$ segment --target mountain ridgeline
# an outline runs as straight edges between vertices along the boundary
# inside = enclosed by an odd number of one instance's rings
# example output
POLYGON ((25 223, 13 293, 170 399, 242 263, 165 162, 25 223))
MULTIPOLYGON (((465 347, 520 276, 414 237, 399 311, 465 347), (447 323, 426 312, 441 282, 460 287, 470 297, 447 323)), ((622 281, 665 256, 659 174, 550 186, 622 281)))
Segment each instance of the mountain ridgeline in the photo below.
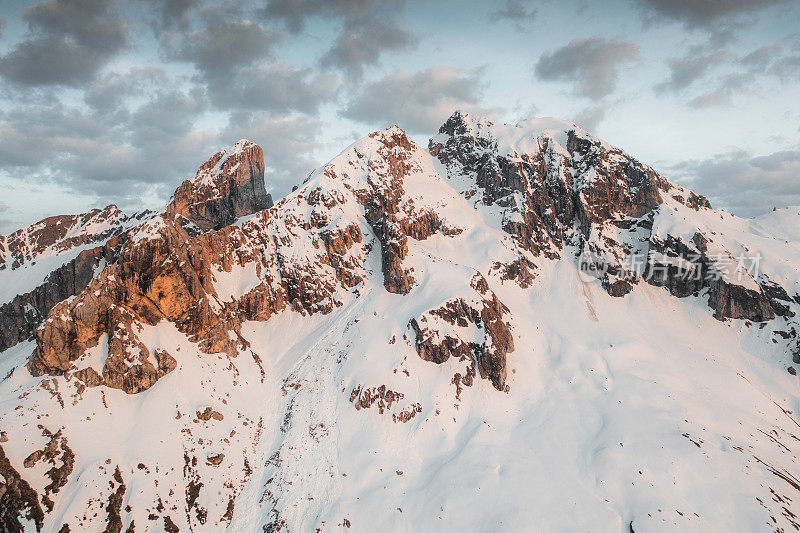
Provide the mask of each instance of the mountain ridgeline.
POLYGON ((800 500, 797 378, 800 280, 800 210, 789 207, 752 220, 715 210, 704 197, 671 182, 643 163, 569 122, 535 118, 510 126, 456 111, 423 149, 396 126, 372 133, 321 167, 274 205, 266 187, 262 148, 245 139, 209 158, 160 211, 125 214, 114 206, 80 215, 49 218, 0 238, 0 523, 8 531, 267 531, 386 527, 527 527, 620 530, 727 528, 800 530, 796 504, 800 500), (484 504, 504 515, 480 514, 471 486, 489 491, 484 504), (700 481, 688 481, 700 467, 709 473, 700 481), (587 516, 573 516, 573 500, 587 516), (739 497, 735 510, 720 503, 739 497))

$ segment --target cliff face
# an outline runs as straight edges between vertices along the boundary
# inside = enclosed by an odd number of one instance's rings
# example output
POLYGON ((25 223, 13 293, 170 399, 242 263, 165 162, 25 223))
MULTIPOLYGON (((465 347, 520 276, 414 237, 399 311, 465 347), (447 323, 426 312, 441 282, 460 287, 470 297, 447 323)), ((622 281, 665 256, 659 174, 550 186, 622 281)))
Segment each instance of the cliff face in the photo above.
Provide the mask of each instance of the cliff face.
POLYGON ((84 250, 74 259, 50 272, 42 283, 29 292, 15 296, 13 300, 0 306, 0 351, 7 349, 31 337, 52 308, 58 303, 81 292, 89 284, 103 264, 114 261, 121 238, 114 237, 101 246, 84 250))
MULTIPOLYGON (((707 201, 573 124, 548 118, 508 126, 456 112, 423 150, 396 126, 367 135, 317 170, 275 206, 265 190, 262 149, 247 140, 216 154, 179 187, 166 209, 78 237, 56 219, 20 233, 1 276, 41 265, 50 274, 0 307, 0 401, 0 439, 0 523, 13 530, 303 531, 329 527, 436 529, 445 518, 456 530, 509 521, 509 528, 559 529, 567 515, 576 529, 662 526, 660 509, 676 509, 674 522, 684 529, 712 524, 723 530, 765 522, 792 527, 788 504, 799 451, 790 409, 794 383, 785 368, 799 354, 800 251, 779 232, 791 214, 768 221, 746 221, 712 209, 707 201), (763 257, 757 268, 738 268, 741 254, 763 257), (698 493, 740 503, 735 509, 698 497, 698 493), (486 509, 501 509, 486 522, 486 509)), ((96 215, 63 219, 73 228, 85 227, 96 215)))
POLYGON ((431 140, 429 150, 446 168, 451 180, 464 180, 462 194, 476 202, 499 209, 502 214, 502 228, 516 239, 522 248, 535 256, 558 257, 567 249, 583 267, 599 276, 604 287, 611 296, 623 297, 640 281, 669 288, 672 294, 681 297, 707 292, 709 304, 718 319, 739 318, 760 321, 770 320, 775 314, 762 286, 772 283, 766 276, 751 282, 733 279, 717 275, 741 250, 727 248, 721 243, 703 248, 697 242, 713 240, 713 229, 699 225, 689 239, 665 227, 678 216, 692 220, 714 212, 706 198, 671 183, 652 169, 573 124, 553 119, 534 119, 515 126, 502 125, 456 112, 440 129, 438 135, 431 140), (677 258, 690 265, 679 269, 663 257, 677 258), (663 233, 653 230, 654 223, 666 228, 663 233), (695 270, 693 275, 685 276, 687 267, 695 270))
POLYGON ((202 230, 219 229, 230 224, 238 217, 260 211, 273 205, 272 197, 265 191, 263 150, 251 141, 242 139, 231 148, 218 152, 199 168, 194 179, 184 181, 176 191, 166 210, 166 215, 183 217, 196 225, 202 230))
POLYGON ((113 261, 126 232, 151 216, 149 212, 127 215, 111 204, 103 210, 96 209, 81 215, 69 215, 50 217, 6 236, 0 236, 0 352, 30 338, 55 304, 82 291, 105 264, 113 261))
MULTIPOLYGON (((395 128, 372 135, 349 154, 347 163, 336 161, 321 172, 330 185, 303 188, 304 195, 291 197, 239 227, 231 226, 195 235, 189 233, 168 207, 164 215, 156 216, 132 232, 116 258, 79 296, 56 306, 37 335, 37 347, 28 366, 33 375, 61 375, 79 370, 72 364, 103 339, 108 356, 102 375, 110 373, 109 365, 124 360, 129 367, 117 387, 133 394, 151 387, 158 377, 149 351, 139 340, 136 330, 168 320, 208 353, 223 352, 233 357, 249 344, 241 337, 241 324, 248 320, 266 320, 287 307, 305 315, 329 313, 342 304, 338 292, 364 285, 368 275, 365 258, 373 243, 364 242, 363 234, 372 230, 381 252, 383 284, 389 292, 407 294, 416 284, 411 270, 403 266, 409 238, 420 241, 442 231, 442 222, 404 193, 405 178, 423 170, 419 162, 425 153, 400 130, 395 128), (251 271, 252 282, 247 291, 230 297, 215 281, 234 270, 251 271), (360 181, 345 174, 361 168, 360 181)), ((89 386, 113 383, 89 373, 75 374, 89 386)))
MULTIPOLYGON (((148 211, 128 216, 112 205, 102 210, 97 209, 84 214, 50 217, 7 236, 0 236, 0 275, 10 279, 7 291, 11 298, 0 306, 0 352, 32 337, 51 309, 58 303, 82 292, 105 266, 119 262, 118 253, 129 240, 131 230, 150 220, 155 214, 148 211), (13 274, 17 271, 35 271, 27 277, 37 281, 21 288, 12 285, 13 274)), ((252 214, 271 206, 272 199, 265 189, 263 150, 248 140, 241 140, 231 148, 218 152, 199 168, 193 181, 186 180, 176 191, 172 200, 159 216, 159 220, 176 220, 193 232, 223 227, 241 216, 252 214)))

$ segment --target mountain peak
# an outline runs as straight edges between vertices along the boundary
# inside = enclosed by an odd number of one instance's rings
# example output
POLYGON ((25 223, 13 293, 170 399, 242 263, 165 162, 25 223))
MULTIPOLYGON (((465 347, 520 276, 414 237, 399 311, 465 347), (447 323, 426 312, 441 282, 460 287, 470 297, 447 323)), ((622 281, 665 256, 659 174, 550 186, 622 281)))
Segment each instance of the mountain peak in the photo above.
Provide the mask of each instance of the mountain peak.
POLYGON ((388 147, 401 146, 408 148, 415 144, 410 139, 405 131, 395 124, 383 130, 378 130, 368 135, 369 140, 370 139, 378 140, 388 147))
POLYGON ((482 125, 490 126, 494 123, 485 117, 474 117, 468 113, 456 109, 439 129, 438 133, 452 136, 457 135, 473 135, 482 125))
POLYGON ((231 147, 217 152, 199 168, 194 179, 185 181, 176 191, 171 202, 166 209, 166 213, 171 216, 179 216, 190 221, 202 230, 216 229, 232 223, 238 217, 254 213, 272 206, 272 198, 266 191, 264 183, 264 161, 262 147, 247 139, 241 139, 231 147))
MULTIPOLYGON (((800 447, 794 418, 797 377, 786 375, 788 361, 800 362, 800 252, 796 209, 749 222, 711 209, 691 192, 671 184, 649 167, 568 122, 537 118, 510 125, 460 113, 453 115, 425 151, 395 125, 354 142, 269 210, 214 231, 242 211, 255 210, 264 167, 260 147, 245 140, 215 154, 178 191, 166 211, 88 245, 75 260, 53 271, 48 281, 0 308, 0 488, 0 504, 14 531, 157 529, 171 531, 302 531, 319 528, 394 529, 408 527, 462 529, 502 521, 510 529, 563 529, 565 515, 580 529, 619 529, 621 517, 636 532, 665 525, 658 509, 669 510, 675 528, 710 527, 725 530, 766 522, 787 531, 797 522, 789 511, 800 447), (742 253, 764 257, 757 270, 735 271, 742 253), (430 483, 431 468, 448 484, 443 490, 413 491, 430 483), (468 501, 476 485, 488 486, 481 506, 468 501), (555 472, 560 480, 553 490, 540 484, 555 472), (698 470, 709 474, 698 492, 698 470), (546 499, 523 497, 532 491, 548 495, 546 499)), ((0 287, 20 292, 32 262, 0 272, 0 287)), ((45 252, 65 263, 72 251, 50 246, 45 252)))
POLYGON ((551 139, 565 149, 570 136, 589 140, 593 144, 601 145, 608 150, 611 146, 574 123, 551 117, 533 117, 522 120, 515 124, 499 123, 486 117, 474 115, 456 110, 439 129, 438 134, 431 140, 431 144, 445 142, 449 138, 458 137, 468 139, 482 139, 485 146, 494 145, 500 153, 535 153, 544 139, 551 139))
POLYGON ((263 152, 258 145, 246 139, 242 139, 232 146, 216 153, 199 168, 193 181, 194 188, 199 189, 211 187, 218 188, 222 183, 226 176, 233 174, 238 184, 242 184, 249 176, 245 173, 237 174, 238 166, 242 161, 250 161, 255 165, 256 171, 261 173, 263 182, 263 152))

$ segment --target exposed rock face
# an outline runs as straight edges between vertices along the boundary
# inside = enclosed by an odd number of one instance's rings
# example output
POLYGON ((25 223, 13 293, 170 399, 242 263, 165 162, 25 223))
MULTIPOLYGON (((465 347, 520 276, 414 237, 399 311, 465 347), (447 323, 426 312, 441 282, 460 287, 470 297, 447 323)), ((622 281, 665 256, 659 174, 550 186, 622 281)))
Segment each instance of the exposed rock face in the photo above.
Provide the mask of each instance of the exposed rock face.
POLYGON ((48 463, 50 467, 45 474, 51 482, 45 486, 42 500, 48 513, 53 510, 54 503, 51 497, 67 484, 69 477, 72 473, 75 459, 74 454, 68 445, 60 430, 54 434, 43 427, 43 435, 49 439, 44 448, 31 453, 24 461, 24 468, 33 468, 40 462, 48 463))
MULTIPOLYGON (((381 385, 376 387, 366 387, 360 384, 350 392, 350 402, 354 404, 355 409, 359 411, 363 409, 377 408, 378 414, 382 414, 393 411, 392 406, 402 400, 405 396, 404 394, 390 389, 385 385, 381 385)), ((423 410, 421 405, 415 402, 400 410, 394 409, 395 412, 391 412, 393 422, 398 423, 407 423, 423 410)))
MULTIPOLYGON (((449 177, 455 182, 472 177, 462 195, 502 210, 502 228, 516 239, 522 249, 536 256, 558 257, 568 245, 578 247, 582 257, 588 256, 591 269, 602 274, 602 286, 611 296, 624 297, 643 278, 653 285, 664 286, 675 296, 683 297, 709 289, 709 303, 718 319, 739 318, 760 321, 771 319, 775 314, 770 302, 758 285, 746 288, 724 280, 715 283, 709 275, 714 266, 704 242, 686 243, 678 236, 653 234, 653 219, 669 210, 667 203, 696 211, 712 209, 704 197, 672 184, 649 167, 584 131, 576 125, 552 119, 539 119, 516 126, 498 125, 486 120, 455 112, 430 142, 429 151, 447 167, 449 177), (634 264, 641 258, 647 259, 637 268, 634 264)), ((531 269, 516 263, 505 266, 507 280, 521 275, 521 287, 529 283, 531 269)), ((787 301, 778 288, 771 293, 787 301)), ((713 252, 733 255, 729 251, 716 248, 713 252)), ((782 312, 788 312, 786 305, 778 304, 782 312)), ((696 233, 696 239, 706 239, 701 233, 696 233)))
MULTIPOLYGON (((34 375, 49 374, 63 374, 72 368, 72 363, 88 349, 98 345, 101 337, 105 335, 108 353, 102 372, 102 384, 132 393, 147 389, 160 377, 175 368, 175 360, 167 353, 152 355, 137 334, 147 325, 153 326, 165 318, 178 321, 187 333, 197 335, 206 350, 234 353, 233 342, 222 325, 219 316, 212 311, 204 290, 212 291, 210 271, 212 248, 191 247, 189 236, 182 227, 168 219, 162 219, 161 231, 155 239, 132 239, 121 251, 118 262, 109 266, 75 300, 62 302, 51 310, 49 319, 37 333, 37 348, 28 366, 34 375), (193 260, 197 262, 197 269, 191 264, 193 260)), ((82 375, 88 385, 98 384, 98 377, 89 370, 82 375)))
MULTIPOLYGON (((662 194, 670 190, 671 184, 652 169, 619 150, 594 137, 573 124, 543 118, 540 136, 532 139, 520 139, 517 145, 506 146, 505 135, 515 135, 513 126, 500 125, 457 112, 449 118, 429 145, 430 152, 447 166, 450 176, 474 175, 476 183, 481 190, 480 199, 485 205, 496 205, 504 208, 504 228, 518 239, 522 246, 537 255, 543 252, 553 256, 568 240, 575 241, 576 235, 570 235, 576 222, 583 237, 589 237, 594 226, 618 217, 641 217, 662 203, 662 194)), ((699 205, 708 205, 706 200, 698 197, 699 205)), ((523 123, 518 129, 527 132, 527 125, 523 123)))
MULTIPOLYGON (((664 242, 651 238, 650 243, 651 257, 646 278, 650 284, 666 287, 674 296, 681 297, 699 294, 703 289, 708 289, 708 305, 714 312, 715 318, 722 320, 726 318, 743 319, 759 322, 770 320, 776 315, 770 300, 761 287, 767 287, 776 305, 781 306, 779 301, 790 299, 784 289, 776 284, 763 282, 760 286, 748 272, 730 272, 731 268, 722 266, 716 263, 726 255, 721 253, 713 254, 709 253, 709 239, 701 233, 695 233, 691 241, 687 242, 670 235, 664 242)), ((788 307, 784 307, 783 312, 788 314, 788 307)))
POLYGON ((97 209, 78 215, 63 215, 46 218, 36 223, 7 235, 0 236, 0 271, 8 268, 15 270, 30 262, 35 261, 46 252, 56 255, 86 244, 96 243, 100 244, 119 234, 129 225, 148 216, 148 212, 139 213, 131 217, 126 215, 113 204, 101 209, 97 209))
POLYGON ((763 322, 774 318, 775 314, 769 302, 758 287, 752 289, 728 282, 723 279, 710 281, 710 289, 709 306, 713 309, 715 318, 721 319, 725 317, 746 319, 758 322, 763 322))
MULTIPOLYGON (((492 122, 475 124, 466 116, 456 111, 439 130, 439 135, 430 141, 429 151, 445 165, 452 176, 475 176, 475 183, 483 193, 476 198, 486 205, 497 205, 504 208, 503 228, 516 237, 522 247, 538 256, 543 252, 554 257, 555 249, 551 237, 559 244, 564 235, 560 225, 572 218, 573 204, 565 181, 554 179, 543 180, 545 176, 556 177, 562 168, 555 166, 549 169, 542 153, 553 153, 546 139, 540 147, 539 157, 528 156, 512 157, 498 152, 496 141, 482 127, 491 128, 492 122), (560 211, 545 211, 546 207, 559 204, 560 211)), ((474 188, 463 191, 470 201, 477 192, 474 188)))
POLYGON ((384 385, 376 387, 363 387, 359 385, 351 391, 350 398, 350 402, 354 404, 356 410, 368 409, 375 404, 380 414, 383 414, 385 410, 391 409, 394 402, 401 400, 404 396, 403 394, 389 389, 384 385))
POLYGON ((112 262, 120 245, 120 237, 114 237, 102 246, 82 251, 76 258, 50 273, 43 283, 30 292, 16 296, 12 301, 0 306, 0 352, 20 342, 31 338, 52 307, 59 302, 77 294, 89 284, 104 261, 108 263, 112 262))
POLYGON ((647 265, 649 270, 646 276, 651 284, 666 287, 674 296, 683 297, 699 293, 707 284, 707 262, 700 261, 702 252, 690 243, 686 243, 670 235, 664 242, 650 238, 650 260, 647 265))
POLYGON ((264 162, 262 149, 254 143, 243 139, 230 149, 218 152, 199 168, 194 180, 186 180, 176 191, 166 211, 169 216, 181 216, 197 225, 201 230, 219 229, 230 224, 238 217, 254 213, 273 206, 272 197, 266 192, 264 182, 264 162))
POLYGON ((790 305, 794 302, 785 289, 776 283, 768 279, 764 279, 760 284, 761 291, 768 301, 770 306, 776 315, 788 318, 794 317, 795 313, 791 310, 790 305))
MULTIPOLYGON (((62 374, 73 368, 72 362, 98 343, 102 335, 107 335, 109 354, 101 374, 91 367, 75 373, 88 386, 104 385, 133 393, 145 390, 176 367, 175 359, 164 351, 153 354, 138 340, 136 331, 142 324, 153 325, 165 317, 181 321, 184 330, 201 337, 205 350, 235 353, 235 342, 203 297, 212 277, 208 271, 199 273, 191 265, 184 269, 160 271, 161 264, 155 262, 171 255, 180 257, 182 265, 199 253, 200 268, 216 262, 208 257, 222 247, 233 248, 233 243, 212 240, 210 249, 203 243, 188 250, 190 237, 183 225, 190 221, 189 232, 194 226, 204 230, 225 226, 239 217, 257 212, 272 205, 271 197, 265 192, 263 152, 258 145, 242 140, 229 150, 217 153, 199 169, 195 180, 183 182, 162 216, 147 221, 136 230, 141 233, 157 227, 159 237, 129 240, 129 234, 120 235, 102 247, 85 251, 77 258, 51 274, 43 285, 0 308, 0 350, 28 338, 55 304, 80 292, 94 279, 98 267, 104 261, 108 266, 102 279, 70 305, 66 302, 52 314, 65 322, 54 326, 52 320, 37 336, 37 351, 31 359, 30 370, 38 376, 45 373, 62 374), (154 283, 159 287, 154 301, 148 293, 154 283), (172 247, 183 250, 184 254, 171 254, 172 247)), ((278 295, 270 304, 274 310, 282 308, 282 298, 278 295)))
POLYGON ((34 332, 55 304, 82 291, 104 264, 113 261, 127 230, 152 215, 146 211, 130 216, 124 214, 113 204, 102 210, 96 209, 81 215, 50 217, 6 236, 0 236, 0 283, 8 283, 8 288, 19 288, 13 281, 16 270, 28 270, 25 275, 30 279, 41 279, 40 284, 29 284, 29 290, 21 290, 12 298, 0 305, 0 352, 32 337, 34 332), (49 264, 52 271, 43 270, 37 263, 49 264), (83 248, 76 256, 74 250, 83 248))
POLYGON ((364 195, 361 200, 364 206, 365 216, 380 244, 385 289, 391 293, 406 294, 413 288, 415 281, 411 272, 403 268, 402 262, 408 253, 407 238, 423 240, 442 229, 442 223, 434 212, 415 213, 413 206, 401 205, 401 200, 404 193, 403 182, 406 175, 417 170, 412 162, 412 143, 403 131, 395 126, 386 131, 373 133, 370 137, 378 142, 378 154, 383 157, 387 164, 387 180, 364 195))
POLYGON ((113 481, 109 483, 113 491, 109 496, 106 502, 106 527, 105 532, 110 533, 121 533, 123 525, 121 513, 124 496, 127 489, 118 466, 117 466, 112 477, 113 481))
POLYGON ((495 388, 502 391, 506 389, 506 355, 514 350, 514 343, 510 328, 504 317, 508 313, 508 309, 489 288, 483 276, 477 275, 473 281, 473 288, 479 297, 472 301, 461 298, 447 301, 442 306, 424 313, 417 319, 412 319, 409 325, 415 335, 415 345, 417 352, 422 359, 439 364, 443 363, 451 357, 476 363, 480 377, 489 379, 495 388))
POLYGON ((41 530, 44 519, 44 512, 39 502, 37 493, 32 489, 30 485, 11 464, 1 445, 0 448, 0 530, 11 532, 20 532, 25 530, 20 519, 33 522, 37 531, 41 530))
POLYGON ((516 259, 506 264, 498 262, 493 265, 493 269, 501 273, 501 280, 506 281, 514 281, 523 289, 531 286, 535 278, 536 265, 524 255, 521 255, 516 259))

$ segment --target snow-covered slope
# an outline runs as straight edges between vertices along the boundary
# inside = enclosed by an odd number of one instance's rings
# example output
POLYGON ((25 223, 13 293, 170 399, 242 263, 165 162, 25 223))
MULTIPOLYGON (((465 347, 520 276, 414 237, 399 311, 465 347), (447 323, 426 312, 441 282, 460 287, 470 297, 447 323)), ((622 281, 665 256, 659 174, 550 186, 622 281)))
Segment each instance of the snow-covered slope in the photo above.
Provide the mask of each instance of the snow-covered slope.
POLYGON ((241 531, 388 530, 788 531, 800 528, 800 400, 797 377, 787 371, 797 347, 800 265, 796 208, 747 221, 712 209, 703 198, 670 183, 653 170, 570 123, 541 118, 511 127, 456 112, 423 150, 395 126, 357 141, 272 207, 212 231, 187 223, 187 215, 168 209, 130 231, 117 256, 77 295, 54 306, 34 340, 17 344, 0 355, 0 524, 13 531, 241 531), (722 270, 742 254, 759 257, 758 268, 722 270))
POLYGON ((98 209, 79 215, 67 215, 51 217, 7 235, 0 236, 0 304, 7 303, 17 295, 28 292, 41 284, 50 272, 74 259, 83 251, 89 248, 100 246, 126 229, 139 223, 143 215, 131 217, 125 214, 112 204, 102 210, 98 209))

